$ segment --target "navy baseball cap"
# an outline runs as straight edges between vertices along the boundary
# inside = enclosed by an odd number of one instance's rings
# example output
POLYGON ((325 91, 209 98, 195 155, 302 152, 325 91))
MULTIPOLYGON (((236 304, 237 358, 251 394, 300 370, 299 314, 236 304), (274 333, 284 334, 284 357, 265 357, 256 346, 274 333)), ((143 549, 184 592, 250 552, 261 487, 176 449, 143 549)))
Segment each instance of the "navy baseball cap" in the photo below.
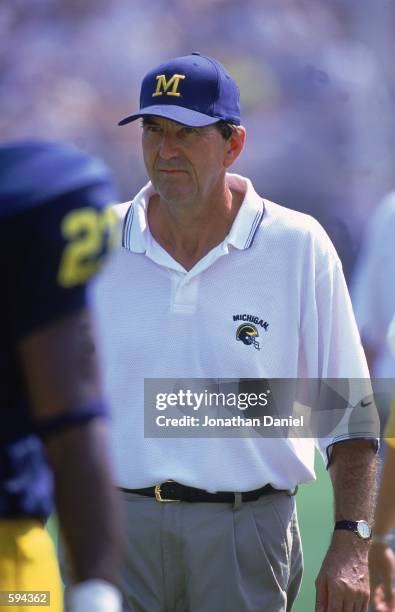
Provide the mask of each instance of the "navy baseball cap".
POLYGON ((193 127, 203 127, 223 120, 231 124, 240 125, 240 93, 237 85, 221 63, 198 52, 173 59, 161 64, 148 72, 143 79, 140 96, 140 111, 130 115, 121 120, 117 125, 123 125, 145 116, 152 115, 169 119, 193 127))

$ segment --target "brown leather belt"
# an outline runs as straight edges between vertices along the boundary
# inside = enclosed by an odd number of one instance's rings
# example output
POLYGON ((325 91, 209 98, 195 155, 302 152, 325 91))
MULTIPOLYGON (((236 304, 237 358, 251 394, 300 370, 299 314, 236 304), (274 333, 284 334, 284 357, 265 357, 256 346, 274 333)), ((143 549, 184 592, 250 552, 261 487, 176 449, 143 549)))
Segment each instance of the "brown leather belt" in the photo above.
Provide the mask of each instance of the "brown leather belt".
MULTIPOLYGON (((210 493, 205 490, 188 486, 172 481, 167 481, 158 485, 150 487, 137 489, 131 489, 119 487, 121 491, 140 495, 153 498, 160 502, 169 502, 184 501, 192 503, 199 502, 226 503, 235 503, 235 492, 223 491, 224 492, 210 493)), ((275 488, 268 484, 258 489, 240 493, 242 501, 255 501, 262 496, 278 493, 286 493, 290 495, 296 494, 297 488, 293 491, 275 489, 275 488)))

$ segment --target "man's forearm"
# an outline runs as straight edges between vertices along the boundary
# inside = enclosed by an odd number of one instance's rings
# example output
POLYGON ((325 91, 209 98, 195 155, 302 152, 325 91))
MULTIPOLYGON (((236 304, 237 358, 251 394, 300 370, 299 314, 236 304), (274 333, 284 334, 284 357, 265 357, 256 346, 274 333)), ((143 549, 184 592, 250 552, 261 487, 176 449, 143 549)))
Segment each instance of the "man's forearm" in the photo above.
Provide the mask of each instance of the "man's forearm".
MULTIPOLYGON (((340 610, 354 610, 358 612, 366 612, 369 598, 368 560, 369 543, 350 530, 336 530, 333 534, 332 540, 316 580, 316 612, 336 612, 340 610)), ((335 444, 332 450, 331 462, 329 470, 333 485, 335 504, 335 520, 364 520, 371 524, 373 516, 376 466, 376 458, 371 441, 354 440, 335 444)))
POLYGON ((371 441, 365 440, 352 440, 341 442, 334 445, 332 452, 331 462, 329 470, 333 486, 335 507, 335 520, 364 520, 371 524, 374 512, 375 490, 377 460, 371 441))

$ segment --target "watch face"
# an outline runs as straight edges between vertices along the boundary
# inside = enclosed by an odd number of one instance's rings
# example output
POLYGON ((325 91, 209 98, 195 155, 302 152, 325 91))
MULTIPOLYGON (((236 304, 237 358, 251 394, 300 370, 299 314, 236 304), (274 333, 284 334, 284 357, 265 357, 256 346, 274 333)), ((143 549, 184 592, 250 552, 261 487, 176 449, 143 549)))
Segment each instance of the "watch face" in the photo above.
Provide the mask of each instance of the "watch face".
POLYGON ((371 530, 367 522, 363 521, 358 521, 357 530, 358 533, 361 538, 366 539, 370 538, 371 534, 371 530))

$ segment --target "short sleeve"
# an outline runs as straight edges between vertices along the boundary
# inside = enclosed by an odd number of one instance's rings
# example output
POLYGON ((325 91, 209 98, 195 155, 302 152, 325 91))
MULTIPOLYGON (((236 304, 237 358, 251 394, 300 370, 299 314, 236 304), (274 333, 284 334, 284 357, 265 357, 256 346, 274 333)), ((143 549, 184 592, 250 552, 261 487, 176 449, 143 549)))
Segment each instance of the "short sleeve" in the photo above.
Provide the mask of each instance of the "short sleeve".
POLYGON ((309 318, 305 321, 305 325, 315 326, 316 330, 314 337, 316 343, 319 368, 317 373, 321 389, 316 434, 316 443, 326 463, 329 458, 330 446, 338 442, 354 439, 371 439, 377 448, 379 433, 379 420, 374 401, 369 373, 341 264, 334 251, 329 249, 317 267, 315 286, 315 306, 309 318))

